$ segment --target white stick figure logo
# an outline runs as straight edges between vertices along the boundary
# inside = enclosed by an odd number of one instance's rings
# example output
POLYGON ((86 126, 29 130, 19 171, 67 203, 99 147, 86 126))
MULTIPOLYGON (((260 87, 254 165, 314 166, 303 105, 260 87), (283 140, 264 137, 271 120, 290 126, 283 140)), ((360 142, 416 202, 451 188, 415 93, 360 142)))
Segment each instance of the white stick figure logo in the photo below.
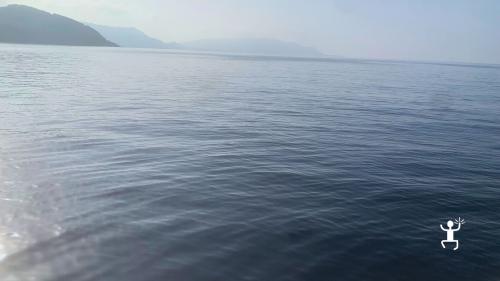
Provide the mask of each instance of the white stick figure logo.
POLYGON ((465 224, 465 220, 464 220, 459 217, 457 220, 456 218, 454 223, 451 219, 447 223, 447 229, 445 228, 441 225, 440 226, 443 231, 447 232, 447 239, 441 241, 442 248, 446 248, 445 243, 453 243, 457 246, 452 250, 457 250, 459 247, 459 241, 454 239, 454 232, 456 232, 460 230, 462 224, 465 224), (457 228, 453 229, 454 224, 457 224, 458 226, 457 228))

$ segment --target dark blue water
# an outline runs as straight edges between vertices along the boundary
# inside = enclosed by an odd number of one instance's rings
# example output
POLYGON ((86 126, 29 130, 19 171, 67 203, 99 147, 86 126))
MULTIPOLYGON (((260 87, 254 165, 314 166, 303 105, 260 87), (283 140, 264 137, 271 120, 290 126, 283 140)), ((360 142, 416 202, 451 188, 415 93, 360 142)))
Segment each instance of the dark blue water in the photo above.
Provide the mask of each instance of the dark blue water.
POLYGON ((4 45, 0 47, 0 259, 0 280, 187 280, 314 280, 500 280, 500 67, 479 65, 427 64, 395 62, 305 60, 174 53, 138 50, 4 45), (459 250, 442 249, 440 243, 446 236, 439 226, 459 216, 467 221, 455 235, 460 242, 459 250))

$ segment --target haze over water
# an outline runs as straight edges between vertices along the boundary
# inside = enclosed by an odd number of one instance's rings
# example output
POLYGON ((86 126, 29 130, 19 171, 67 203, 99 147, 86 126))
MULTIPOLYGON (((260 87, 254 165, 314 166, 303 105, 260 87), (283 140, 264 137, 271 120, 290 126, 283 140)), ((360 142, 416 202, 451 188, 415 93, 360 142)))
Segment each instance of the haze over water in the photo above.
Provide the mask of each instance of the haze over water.
POLYGON ((128 49, 0 45, 0 260, 1 280, 393 280, 499 280, 500 272, 500 66, 436 64, 351 60, 315 60, 176 53, 128 49), (467 221, 456 235, 461 244, 458 252, 441 249, 440 241, 446 238, 439 225, 459 216, 467 221))

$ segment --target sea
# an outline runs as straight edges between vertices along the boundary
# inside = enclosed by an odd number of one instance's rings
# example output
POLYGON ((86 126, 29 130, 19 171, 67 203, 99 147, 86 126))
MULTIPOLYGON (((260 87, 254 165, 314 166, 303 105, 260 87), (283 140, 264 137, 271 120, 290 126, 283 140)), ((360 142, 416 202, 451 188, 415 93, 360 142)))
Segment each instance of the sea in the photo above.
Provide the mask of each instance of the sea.
POLYGON ((15 45, 0 45, 0 281, 95 281, 240 281, 303 281, 500 280, 500 65, 341 59, 317 59, 195 53, 163 50, 15 45), (454 242, 440 243, 447 238, 447 222, 452 220, 457 249, 454 242))

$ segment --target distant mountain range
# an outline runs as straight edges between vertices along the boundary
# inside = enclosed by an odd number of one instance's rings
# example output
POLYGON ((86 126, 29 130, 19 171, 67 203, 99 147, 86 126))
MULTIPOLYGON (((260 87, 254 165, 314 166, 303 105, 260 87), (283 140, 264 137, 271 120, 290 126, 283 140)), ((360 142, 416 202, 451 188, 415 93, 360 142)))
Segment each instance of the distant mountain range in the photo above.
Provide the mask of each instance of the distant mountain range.
POLYGON ((325 55, 313 48, 304 46, 294 43, 271 39, 210 39, 187 42, 179 44, 173 42, 167 43, 149 36, 136 28, 126 27, 114 27, 87 23, 83 24, 67 17, 42 11, 31 7, 19 5, 11 5, 4 7, 0 7, 0 43, 35 44, 62 45, 87 46, 115 46, 135 48, 179 49, 183 50, 213 52, 221 53, 252 54, 278 56, 313 57, 325 57, 325 55))
POLYGON ((305 47, 295 43, 269 39, 210 39, 181 43, 170 42, 166 43, 158 39, 149 36, 136 28, 124 27, 112 27, 87 23, 87 25, 95 29, 108 40, 117 44, 122 47, 137 48, 174 49, 197 51, 228 53, 271 55, 294 56, 309 56, 314 57, 323 56, 325 55, 313 48, 305 47))
POLYGON ((227 53, 252 54, 265 55, 288 56, 321 57, 324 57, 325 55, 313 48, 300 45, 296 43, 270 39, 206 39, 183 43, 184 48, 190 50, 227 53))
POLYGON ((135 48, 147 48, 170 49, 179 49, 183 47, 175 42, 166 43, 158 39, 153 38, 147 35, 141 31, 135 28, 129 27, 114 27, 87 23, 87 25, 91 27, 97 31, 108 40, 117 44, 122 47, 135 48))
POLYGON ((66 17, 55 14, 51 14, 31 7, 19 5, 11 5, 4 7, 0 7, 0 42, 5 43, 31 44, 67 45, 82 46, 115 46, 117 45, 105 39, 103 36, 93 29, 76 21, 66 17))

